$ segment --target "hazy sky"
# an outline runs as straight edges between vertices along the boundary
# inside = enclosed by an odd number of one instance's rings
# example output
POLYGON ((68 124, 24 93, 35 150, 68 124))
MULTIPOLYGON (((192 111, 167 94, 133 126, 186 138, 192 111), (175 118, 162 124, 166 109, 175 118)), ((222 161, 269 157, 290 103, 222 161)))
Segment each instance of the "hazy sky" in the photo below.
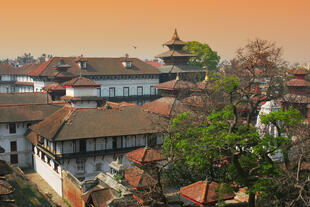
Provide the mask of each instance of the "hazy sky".
POLYGON ((29 51, 36 57, 44 52, 58 56, 67 56, 78 55, 104 57, 119 57, 127 53, 131 56, 143 58, 151 58, 167 49, 162 46, 164 42, 170 39, 176 27, 182 40, 195 40, 207 43, 224 59, 229 59, 233 57, 237 48, 243 46, 248 40, 256 37, 278 42, 276 43, 284 48, 284 58, 291 62, 298 62, 310 61, 310 0, 84 0, 0 0, 0 58, 15 57, 29 51), (131 46, 137 46, 136 50, 131 46))

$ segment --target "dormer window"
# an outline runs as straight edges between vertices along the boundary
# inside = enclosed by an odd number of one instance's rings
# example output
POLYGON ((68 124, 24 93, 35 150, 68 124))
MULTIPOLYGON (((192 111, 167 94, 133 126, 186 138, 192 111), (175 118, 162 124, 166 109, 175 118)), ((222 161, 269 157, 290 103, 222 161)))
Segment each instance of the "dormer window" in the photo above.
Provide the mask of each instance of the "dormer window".
POLYGON ((81 56, 82 57, 78 57, 76 60, 76 61, 81 69, 86 69, 87 67, 87 59, 81 56))
POLYGON ((123 61, 122 63, 125 68, 130 69, 132 66, 132 62, 130 61, 123 61))

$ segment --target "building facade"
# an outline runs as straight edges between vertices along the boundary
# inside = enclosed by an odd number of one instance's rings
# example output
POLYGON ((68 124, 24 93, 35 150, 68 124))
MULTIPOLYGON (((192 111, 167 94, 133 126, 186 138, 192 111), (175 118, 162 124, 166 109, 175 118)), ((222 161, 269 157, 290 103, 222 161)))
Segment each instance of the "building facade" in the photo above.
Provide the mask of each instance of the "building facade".
POLYGON ((68 171, 81 181, 91 179, 101 172, 109 172, 111 169, 109 164, 119 158, 124 166, 128 167, 129 163, 123 154, 143 146, 147 143, 162 144, 161 128, 156 123, 162 118, 154 114, 147 112, 141 108, 136 106, 113 107, 101 101, 104 99, 96 94, 99 84, 89 79, 80 76, 80 77, 64 82, 63 85, 66 89, 66 94, 63 98, 67 103, 64 107, 46 118, 42 121, 32 126, 30 132, 25 136, 33 143, 33 156, 34 168, 55 190, 60 195, 62 195, 61 186, 62 169, 68 171))
POLYGON ((93 81, 100 85, 96 93, 107 100, 116 101, 126 101, 141 104, 147 101, 156 98, 157 92, 153 85, 159 84, 159 79, 160 71, 156 68, 136 58, 122 57, 124 58, 97 58, 75 57, 55 57, 40 65, 28 74, 34 79, 34 91, 41 91, 50 84, 57 83, 61 84, 80 75, 93 81))

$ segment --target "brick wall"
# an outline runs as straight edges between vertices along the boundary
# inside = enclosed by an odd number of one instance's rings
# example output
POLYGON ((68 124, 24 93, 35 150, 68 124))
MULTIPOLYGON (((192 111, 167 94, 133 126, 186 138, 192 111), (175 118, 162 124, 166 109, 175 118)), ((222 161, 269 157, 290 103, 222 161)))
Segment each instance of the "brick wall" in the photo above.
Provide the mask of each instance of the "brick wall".
POLYGON ((85 204, 83 200, 82 199, 83 189, 80 184, 80 183, 71 173, 64 171, 63 172, 63 198, 73 207, 85 207, 85 204))

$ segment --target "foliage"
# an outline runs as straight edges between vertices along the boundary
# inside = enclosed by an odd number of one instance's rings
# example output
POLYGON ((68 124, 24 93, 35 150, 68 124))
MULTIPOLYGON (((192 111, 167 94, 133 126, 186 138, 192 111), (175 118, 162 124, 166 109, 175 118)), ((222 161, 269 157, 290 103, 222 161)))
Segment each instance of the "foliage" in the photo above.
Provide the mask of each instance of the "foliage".
POLYGON ((175 168, 180 163, 202 170, 210 172, 205 174, 208 179, 232 184, 238 187, 247 187, 249 195, 249 207, 255 207, 255 194, 265 196, 271 193, 270 189, 278 187, 273 180, 284 175, 283 169, 271 159, 273 154, 282 153, 285 165, 289 166, 289 153, 292 146, 292 134, 289 129, 301 123, 303 119, 298 111, 292 108, 262 115, 262 122, 267 126, 273 126, 277 129, 277 134, 270 133, 267 127, 261 133, 253 125, 257 115, 259 107, 266 101, 275 100, 282 97, 285 74, 283 68, 285 63, 281 58, 282 50, 272 42, 257 39, 249 42, 245 47, 239 49, 235 58, 232 62, 231 67, 220 76, 211 90, 221 91, 224 95, 226 106, 219 109, 215 109, 207 116, 207 120, 201 124, 191 120, 190 114, 181 114, 173 120, 169 136, 165 139, 163 150, 170 159, 174 160, 175 168), (261 90, 257 91, 260 81, 265 82, 261 90))
POLYGON ((189 41, 187 45, 183 48, 184 50, 198 55, 195 57, 191 57, 189 61, 190 64, 195 65, 201 67, 205 67, 209 70, 207 71, 216 71, 220 60, 220 56, 218 56, 217 52, 213 51, 209 46, 208 44, 201 43, 197 41, 189 41))

